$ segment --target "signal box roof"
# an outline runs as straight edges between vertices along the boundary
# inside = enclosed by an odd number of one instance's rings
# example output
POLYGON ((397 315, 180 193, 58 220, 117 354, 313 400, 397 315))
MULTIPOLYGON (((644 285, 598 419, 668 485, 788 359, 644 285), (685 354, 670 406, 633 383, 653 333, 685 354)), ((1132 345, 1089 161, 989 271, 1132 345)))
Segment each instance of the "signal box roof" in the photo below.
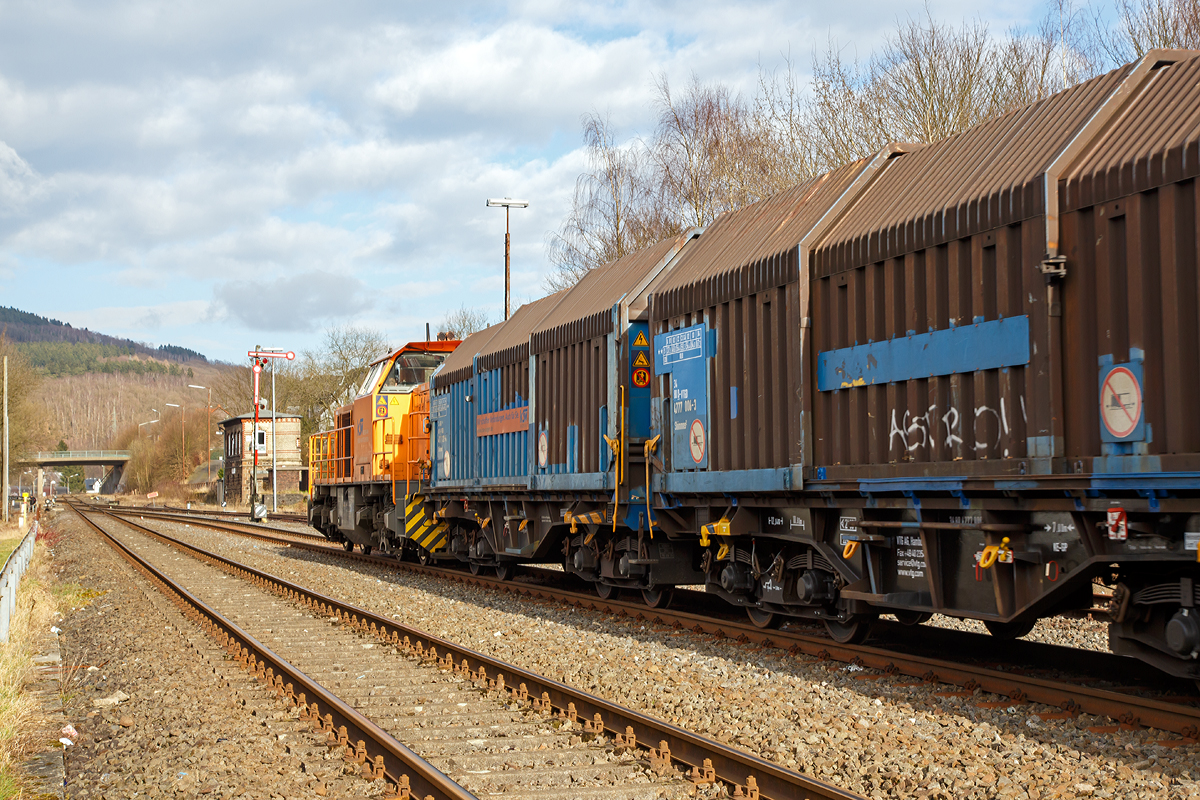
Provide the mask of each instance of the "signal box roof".
MULTIPOLYGON (((274 415, 273 411, 265 410, 259 412, 258 417, 260 421, 270 421, 273 417, 281 420, 292 419, 300 419, 300 414, 288 413, 274 415)), ((249 420, 253 421, 255 417, 254 411, 246 413, 229 418, 218 424, 223 427, 230 423, 249 420)))

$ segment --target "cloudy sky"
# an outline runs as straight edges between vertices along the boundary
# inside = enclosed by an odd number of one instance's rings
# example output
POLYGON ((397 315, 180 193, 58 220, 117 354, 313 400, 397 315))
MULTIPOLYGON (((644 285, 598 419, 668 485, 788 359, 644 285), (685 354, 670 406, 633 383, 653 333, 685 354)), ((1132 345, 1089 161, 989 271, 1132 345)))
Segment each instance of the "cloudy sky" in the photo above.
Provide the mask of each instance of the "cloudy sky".
MULTIPOLYGON (((680 84, 692 74, 752 93, 760 66, 775 69, 789 52, 802 67, 830 37, 866 55, 909 8, 878 2, 458 2, 185 2, 0 0, 0 303, 137 341, 188 346, 214 358, 240 361, 254 344, 302 350, 316 345, 325 326, 350 323, 378 327, 397 343, 424 337, 424 326, 463 304, 502 314, 504 212, 484 207, 487 196, 528 198, 531 208, 513 212, 513 292, 517 300, 538 297, 547 268, 545 237, 561 223, 582 161, 579 116, 591 110, 607 111, 626 136, 650 132, 652 83, 658 74, 680 84)), ((978 14, 998 30, 1032 21, 1040 9, 1020 0, 931 1, 933 15, 954 22, 978 14)))

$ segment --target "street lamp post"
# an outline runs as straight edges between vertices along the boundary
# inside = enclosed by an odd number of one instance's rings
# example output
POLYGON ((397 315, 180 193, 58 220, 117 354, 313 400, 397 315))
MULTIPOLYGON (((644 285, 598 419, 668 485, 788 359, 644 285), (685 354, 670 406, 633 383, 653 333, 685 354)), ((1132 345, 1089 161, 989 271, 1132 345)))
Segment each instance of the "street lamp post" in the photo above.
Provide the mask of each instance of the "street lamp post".
POLYGON ((184 409, 181 404, 165 403, 169 407, 180 408, 181 420, 181 468, 183 476, 181 480, 181 484, 186 484, 187 480, 187 468, 185 422, 184 409))
POLYGON ((211 398, 211 388, 199 385, 188 385, 188 388, 204 390, 207 389, 208 393, 208 402, 206 408, 207 413, 205 418, 206 432, 206 439, 208 451, 208 456, 206 470, 206 482, 210 485, 208 490, 211 490, 211 456, 212 452, 211 437, 211 421, 210 419, 212 411, 211 398))
POLYGON ((515 200, 511 198, 488 198, 486 207, 504 207, 506 212, 505 255, 505 282, 504 315, 506 321, 510 315, 510 242, 509 219, 510 209, 514 207, 519 208, 527 208, 529 205, 528 201, 520 200, 515 200))

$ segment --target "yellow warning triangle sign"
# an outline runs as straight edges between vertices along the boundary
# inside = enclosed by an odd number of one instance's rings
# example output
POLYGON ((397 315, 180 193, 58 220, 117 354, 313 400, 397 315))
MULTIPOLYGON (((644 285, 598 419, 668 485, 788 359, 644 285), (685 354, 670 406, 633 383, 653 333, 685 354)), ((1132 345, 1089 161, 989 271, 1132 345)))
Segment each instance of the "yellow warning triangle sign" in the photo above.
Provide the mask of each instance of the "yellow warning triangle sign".
POLYGON ((647 339, 644 333, 640 330, 633 344, 634 347, 649 347, 647 339))
POLYGON ((649 362, 644 351, 639 351, 636 356, 634 362, 634 367, 649 367, 649 362))

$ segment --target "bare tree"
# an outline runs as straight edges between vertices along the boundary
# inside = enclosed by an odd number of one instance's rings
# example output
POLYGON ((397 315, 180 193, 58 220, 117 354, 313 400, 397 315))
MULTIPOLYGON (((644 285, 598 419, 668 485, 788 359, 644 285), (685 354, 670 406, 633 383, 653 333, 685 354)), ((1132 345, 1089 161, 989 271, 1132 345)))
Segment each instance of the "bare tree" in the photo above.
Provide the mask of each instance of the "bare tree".
POLYGON ((748 123, 752 131, 747 139, 758 144, 759 194, 766 196, 803 182, 822 172, 814 146, 814 139, 807 119, 809 100, 789 55, 785 60, 784 69, 769 72, 759 66, 759 90, 748 123))
POLYGON ((822 57, 814 56, 811 95, 805 116, 806 126, 811 143, 815 171, 828 171, 877 151, 887 141, 889 135, 880 118, 869 76, 861 67, 856 59, 844 60, 841 49, 830 40, 822 57))
POLYGON ((577 180, 571 208, 559 231, 550 235, 547 241, 548 255, 555 270, 545 279, 546 288, 552 292, 574 285, 590 270, 641 249, 675 232, 662 213, 661 204, 655 203, 653 167, 641 142, 617 143, 608 118, 593 112, 582 117, 583 133, 589 167, 577 180))
POLYGON ((252 373, 249 366, 239 366, 226 369, 213 383, 213 394, 214 402, 228 413, 229 417, 235 416, 252 411, 253 395, 253 388, 252 373))
POLYGON ((319 424, 332 425, 334 410, 352 400, 365 377, 371 363, 388 354, 390 348, 385 336, 377 330, 352 326, 326 328, 324 342, 319 350, 302 352, 300 363, 296 369, 297 388, 296 401, 302 408, 302 413, 313 418, 319 424))
POLYGON ((658 126, 650 152, 654 160, 666 211, 677 220, 679 228, 708 225, 724 212, 761 199, 761 163, 754 155, 759 148, 754 138, 755 128, 749 124, 750 112, 744 100, 720 83, 705 85, 694 74, 683 93, 675 96, 665 76, 658 78, 655 105, 658 111, 658 126))
POLYGON ((1100 8, 1093 9, 1093 30, 1098 49, 1114 63, 1118 64, 1136 60, 1155 48, 1200 48, 1200 0, 1115 0, 1117 23, 1112 26, 1104 17, 1100 8))
POLYGON ((986 24, 978 21, 964 23, 958 28, 935 20, 927 7, 924 20, 911 18, 898 26, 894 34, 887 39, 882 51, 872 62, 870 95, 876 99, 881 110, 880 126, 891 140, 933 142, 964 130, 995 115, 1003 108, 993 79, 998 55, 986 24))
POLYGON ((465 304, 458 309, 447 313, 439 327, 439 337, 443 335, 452 340, 461 340, 472 334, 485 329, 489 326, 489 319, 486 311, 478 308, 468 308, 465 304))
POLYGON ((981 21, 967 21, 957 26, 935 20, 927 7, 924 16, 901 21, 878 53, 871 57, 865 69, 855 60, 846 61, 832 41, 822 57, 814 60, 812 93, 807 120, 819 169, 828 170, 873 153, 889 141, 935 142, 1016 108, 1034 102, 1095 75, 1098 64, 1076 8, 1067 0, 1058 0, 1035 31, 1012 29, 1003 37, 995 38, 981 21))
MULTIPOLYGON (((6 356, 8 360, 9 445, 11 453, 10 461, 15 462, 16 457, 40 446, 48 449, 51 443, 47 438, 48 431, 44 419, 37 411, 32 401, 41 379, 37 372, 31 367, 16 345, 9 340, 5 331, 0 330, 0 357, 6 356)), ((0 418, 0 437, 4 435, 3 422, 0 418)))
POLYGON ((1043 100, 1051 95, 1095 76, 1099 70, 1101 60, 1081 10, 1069 0, 1058 0, 1047 9, 1046 15, 1035 31, 1010 30, 1006 39, 999 43, 994 80, 999 110, 1006 111, 1043 100))

